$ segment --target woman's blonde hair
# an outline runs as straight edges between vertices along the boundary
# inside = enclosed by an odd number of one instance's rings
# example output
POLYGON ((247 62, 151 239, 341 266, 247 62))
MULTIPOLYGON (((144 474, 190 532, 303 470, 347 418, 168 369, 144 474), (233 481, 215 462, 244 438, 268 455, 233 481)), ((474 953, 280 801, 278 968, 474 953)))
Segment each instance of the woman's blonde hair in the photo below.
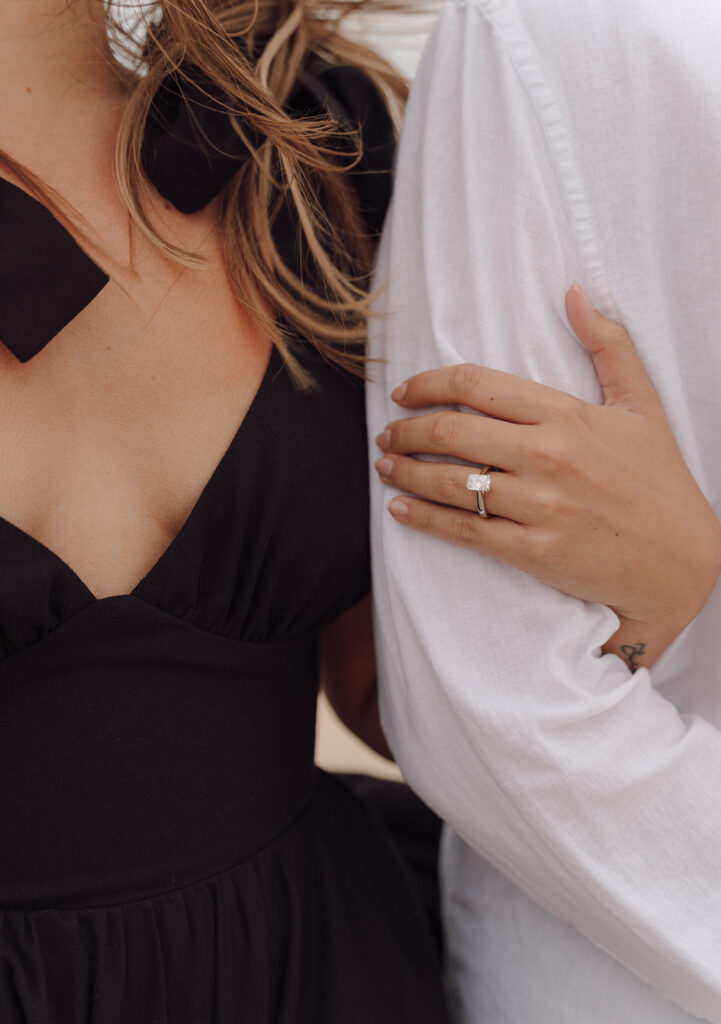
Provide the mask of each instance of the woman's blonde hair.
MULTIPOLYGON (((236 297, 271 336, 300 381, 305 377, 289 343, 296 334, 308 340, 329 360, 362 373, 373 247, 348 175, 363 156, 359 134, 352 145, 339 145, 338 123, 327 113, 306 117, 290 116, 286 107, 301 74, 315 63, 356 66, 367 74, 396 115, 407 98, 407 82, 373 51, 341 34, 344 16, 362 9, 398 9, 398 0, 159 0, 150 4, 137 0, 137 24, 131 29, 114 15, 113 0, 97 0, 106 4, 109 31, 135 69, 116 145, 116 178, 133 222, 170 259, 196 266, 199 258, 170 244, 153 226, 142 201, 146 179, 143 144, 154 98, 170 74, 179 85, 200 85, 215 105, 221 95, 236 132, 249 151, 222 196, 221 215, 227 272, 236 297), (290 266, 274 240, 273 224, 284 205, 297 229, 297 257, 290 266)), ((38 184, 1 153, 1 158, 36 192, 38 184)))

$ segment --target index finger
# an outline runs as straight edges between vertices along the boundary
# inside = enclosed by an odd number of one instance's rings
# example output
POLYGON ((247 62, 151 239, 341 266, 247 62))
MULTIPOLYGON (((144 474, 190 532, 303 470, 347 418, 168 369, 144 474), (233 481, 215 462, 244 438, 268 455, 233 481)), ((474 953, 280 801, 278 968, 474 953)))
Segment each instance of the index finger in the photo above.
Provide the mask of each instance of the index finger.
POLYGON ((571 398, 563 392, 509 373, 473 364, 466 363, 422 372, 413 376, 393 391, 392 399, 404 408, 419 408, 437 405, 461 405, 500 419, 520 424, 533 425, 548 419, 571 398))

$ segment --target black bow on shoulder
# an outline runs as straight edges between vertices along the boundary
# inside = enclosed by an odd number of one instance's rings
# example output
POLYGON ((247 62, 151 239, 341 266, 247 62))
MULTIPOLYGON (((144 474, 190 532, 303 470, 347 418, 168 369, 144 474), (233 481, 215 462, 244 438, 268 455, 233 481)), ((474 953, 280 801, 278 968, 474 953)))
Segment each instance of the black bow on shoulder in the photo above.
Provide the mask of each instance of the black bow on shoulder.
MULTIPOLYGON (((110 280, 45 206, 9 182, 0 178, 0 340, 22 363, 31 359, 101 292, 110 280)), ((229 183, 250 154, 231 124, 222 95, 213 86, 186 73, 166 79, 153 102, 144 140, 143 155, 146 172, 159 193, 184 214, 203 210, 229 183)), ((382 166, 389 167, 387 145, 393 146, 393 131, 384 105, 374 90, 368 91, 369 80, 354 68, 327 68, 316 75, 302 74, 287 109, 297 116, 329 112, 336 118, 343 132, 357 129, 359 120, 384 118, 381 148, 369 152, 356 181, 362 205, 377 210, 379 202, 364 202, 364 192, 369 188, 367 171, 375 169, 374 151, 382 166), (342 86, 365 99, 353 117, 333 86, 338 72, 345 73, 342 86), (366 85, 359 91, 360 75, 366 85)), ((379 231, 381 225, 368 220, 371 232, 379 231)))
MULTIPOLYGON (((143 159, 146 172, 159 193, 183 213, 194 213, 208 205, 230 182, 250 153, 232 125, 226 99, 220 90, 192 67, 167 77, 155 98, 148 121, 143 148, 143 159)), ((302 71, 298 77, 297 86, 287 105, 287 111, 292 117, 331 113, 343 132, 355 129, 347 108, 328 86, 323 71, 316 75, 302 71)), ((248 141, 256 149, 262 140, 251 130, 247 130, 248 141)), ((326 68, 332 76, 338 69, 326 68)))
MULTIPOLYGON (((189 214, 204 208, 229 184, 242 162, 249 154, 243 142, 234 129, 222 93, 208 81, 189 71, 183 75, 175 74, 168 77, 161 86, 151 108, 143 144, 143 159, 146 173, 160 194, 181 212, 189 214)), ((249 141, 256 147, 260 141, 251 134, 249 141)))

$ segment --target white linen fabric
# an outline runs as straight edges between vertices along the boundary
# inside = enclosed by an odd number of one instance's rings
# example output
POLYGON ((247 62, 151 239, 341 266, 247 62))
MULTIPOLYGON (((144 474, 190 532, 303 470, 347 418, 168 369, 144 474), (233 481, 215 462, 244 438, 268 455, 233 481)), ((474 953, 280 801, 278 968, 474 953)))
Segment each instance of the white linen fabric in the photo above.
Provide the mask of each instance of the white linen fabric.
MULTIPOLYGON (((389 741, 410 784, 451 824, 443 857, 450 985, 458 1020, 466 1024, 669 1024, 697 1017, 721 1024, 721 588, 652 672, 631 673, 619 659, 599 652, 618 624, 611 610, 569 598, 498 562, 410 531, 392 520, 385 508, 391 494, 373 477, 373 545, 382 717, 389 741)), ((712 0, 448 0, 420 66, 400 143, 395 194, 378 261, 379 309, 387 315, 372 327, 371 355, 381 359, 368 392, 370 438, 401 413, 388 397, 393 386, 420 369, 469 361, 505 369, 599 402, 600 394, 590 359, 570 330, 564 312, 564 291, 578 279, 601 309, 627 326, 662 399, 687 462, 717 512, 721 513, 721 7, 712 0)), ((658 501, 674 501, 673 480, 660 479, 658 501)))

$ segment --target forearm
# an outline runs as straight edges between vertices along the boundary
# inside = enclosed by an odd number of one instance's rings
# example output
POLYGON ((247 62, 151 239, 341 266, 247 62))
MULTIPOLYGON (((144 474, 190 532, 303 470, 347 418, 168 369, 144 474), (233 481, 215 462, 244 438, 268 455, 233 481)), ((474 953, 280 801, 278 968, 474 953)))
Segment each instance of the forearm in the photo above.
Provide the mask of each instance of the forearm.
POLYGON ((345 726, 374 752, 390 761, 394 760, 393 755, 388 745, 381 723, 378 698, 377 682, 368 693, 364 701, 349 714, 346 709, 341 706, 336 708, 331 697, 330 703, 345 726))
POLYGON ((372 619, 371 602, 369 597, 344 613, 336 622, 325 627, 321 632, 320 683, 333 709, 345 726, 378 754, 393 760, 381 725, 378 702, 378 691, 372 619))

